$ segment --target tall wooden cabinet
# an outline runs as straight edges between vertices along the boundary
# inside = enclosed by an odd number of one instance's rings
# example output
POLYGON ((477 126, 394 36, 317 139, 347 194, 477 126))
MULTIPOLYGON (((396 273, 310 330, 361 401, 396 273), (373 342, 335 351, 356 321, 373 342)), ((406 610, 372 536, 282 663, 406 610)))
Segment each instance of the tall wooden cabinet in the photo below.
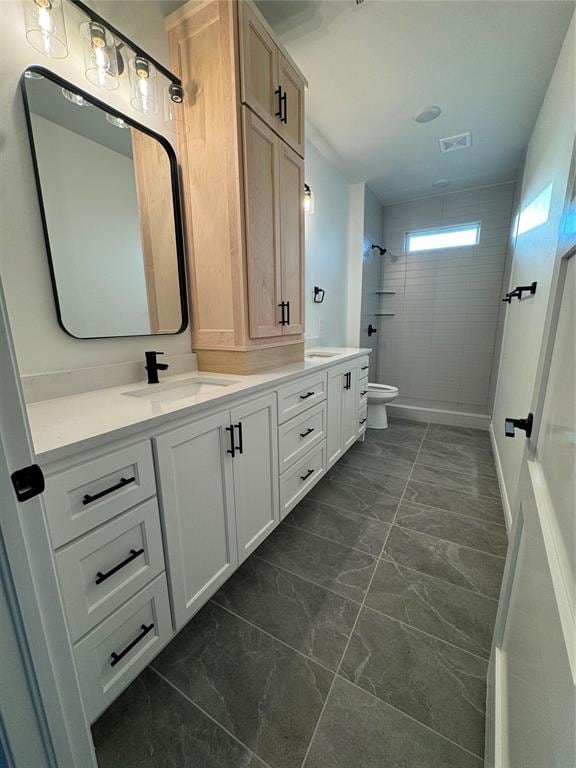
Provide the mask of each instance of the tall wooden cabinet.
POLYGON ((185 94, 178 134, 178 151, 182 169, 193 347, 200 368, 244 374, 303 359, 304 301, 304 227, 303 204, 304 178, 304 99, 305 79, 274 37, 273 32, 250 0, 207 0, 201 3, 189 2, 166 19, 173 67, 181 75, 185 94))

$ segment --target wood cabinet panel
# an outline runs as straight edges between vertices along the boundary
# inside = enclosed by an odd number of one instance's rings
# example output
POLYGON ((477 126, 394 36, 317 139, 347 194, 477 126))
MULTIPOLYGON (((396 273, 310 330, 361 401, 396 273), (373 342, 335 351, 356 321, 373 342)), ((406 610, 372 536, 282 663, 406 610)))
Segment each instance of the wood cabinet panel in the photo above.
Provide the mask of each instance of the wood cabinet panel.
POLYGON ((295 68, 280 51, 278 57, 278 80, 284 98, 283 113, 284 120, 280 121, 280 135, 300 156, 304 157, 304 116, 305 94, 305 81, 295 68))
POLYGON ((278 60, 279 53, 275 41, 250 4, 242 1, 239 5, 240 29, 240 61, 241 83, 241 99, 271 127, 279 121, 278 60))
POLYGON ((301 334, 304 332, 304 304, 303 300, 304 284, 304 217, 303 200, 304 178, 304 160, 282 141, 279 141, 280 189, 280 194, 281 284, 282 301, 288 302, 288 311, 289 323, 283 327, 283 335, 301 334))

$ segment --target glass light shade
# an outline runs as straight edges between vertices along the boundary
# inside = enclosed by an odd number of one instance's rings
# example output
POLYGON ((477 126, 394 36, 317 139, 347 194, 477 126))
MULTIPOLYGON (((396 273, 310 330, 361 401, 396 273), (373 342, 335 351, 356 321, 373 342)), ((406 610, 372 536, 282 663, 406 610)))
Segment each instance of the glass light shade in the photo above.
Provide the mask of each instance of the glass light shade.
POLYGON ((107 113, 106 116, 106 120, 112 125, 119 128, 128 128, 128 124, 121 118, 107 113))
POLYGON ((156 70, 148 60, 140 56, 135 56, 130 59, 129 66, 130 80, 132 92, 131 101, 132 106, 138 111, 144 114, 154 114, 158 112, 158 97, 157 74, 156 70))
POLYGON ((172 83, 163 91, 164 111, 164 119, 166 127, 175 134, 182 121, 182 106, 183 94, 181 86, 172 83))
POLYGON ((90 103, 84 99, 81 95, 69 90, 65 88, 62 88, 62 93, 65 99, 77 106, 83 107, 90 106, 90 103))
POLYGON ((62 0, 26 0, 25 11, 26 39, 32 47, 44 55, 54 58, 65 58, 68 54, 68 48, 62 0))
POLYGON ((304 186, 304 197, 303 202, 304 212, 307 214, 314 214, 314 200, 312 192, 310 187, 307 183, 304 186))
POLYGON ((80 25, 84 56, 85 74, 87 79, 94 85, 106 90, 113 90, 119 87, 118 58, 114 36, 99 23, 89 21, 80 25))

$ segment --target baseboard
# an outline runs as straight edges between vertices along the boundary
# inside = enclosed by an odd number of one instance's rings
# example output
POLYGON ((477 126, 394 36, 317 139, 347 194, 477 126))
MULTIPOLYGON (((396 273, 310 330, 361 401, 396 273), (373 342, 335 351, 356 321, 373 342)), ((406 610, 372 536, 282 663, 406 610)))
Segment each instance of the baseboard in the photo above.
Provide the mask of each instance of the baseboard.
POLYGON ((512 514, 501 462, 496 439, 492 423, 489 424, 489 432, 496 468, 499 487, 502 500, 506 525, 508 535, 510 535, 512 524, 512 514))
POLYGON ((469 412, 448 410, 392 403, 386 405, 390 415, 411 420, 450 425, 475 428, 483 430, 488 430, 491 417, 486 414, 477 414, 469 412))

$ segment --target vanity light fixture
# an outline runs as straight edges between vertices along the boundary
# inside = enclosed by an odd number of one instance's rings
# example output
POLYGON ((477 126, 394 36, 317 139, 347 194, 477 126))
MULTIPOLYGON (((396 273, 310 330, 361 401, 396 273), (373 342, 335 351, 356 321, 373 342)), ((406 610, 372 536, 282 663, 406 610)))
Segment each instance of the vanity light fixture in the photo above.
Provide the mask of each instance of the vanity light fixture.
POLYGON ((304 189, 304 198, 303 202, 304 210, 306 214, 314 214, 314 200, 310 186, 305 182, 304 189))
POLYGON ((68 48, 62 0, 26 0, 25 13, 26 38, 32 47, 44 55, 54 58, 65 58, 68 54, 68 48))
POLYGON ((132 93, 131 104, 135 109, 144 114, 153 114, 157 112, 157 84, 156 69, 147 58, 136 54, 129 62, 130 77, 132 89, 132 93))
POLYGON ((84 107, 90 106, 90 103, 79 94, 76 93, 65 88, 62 88, 62 93, 65 99, 77 106, 84 107))
POLYGON ((80 30, 83 44, 85 71, 86 78, 94 85, 106 90, 113 90, 119 87, 118 57, 119 57, 114 37, 102 24, 92 21, 80 24, 80 30))

